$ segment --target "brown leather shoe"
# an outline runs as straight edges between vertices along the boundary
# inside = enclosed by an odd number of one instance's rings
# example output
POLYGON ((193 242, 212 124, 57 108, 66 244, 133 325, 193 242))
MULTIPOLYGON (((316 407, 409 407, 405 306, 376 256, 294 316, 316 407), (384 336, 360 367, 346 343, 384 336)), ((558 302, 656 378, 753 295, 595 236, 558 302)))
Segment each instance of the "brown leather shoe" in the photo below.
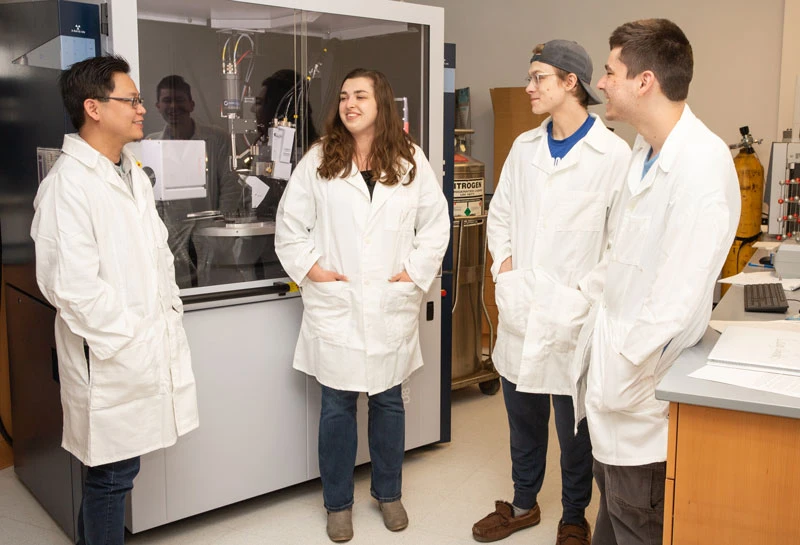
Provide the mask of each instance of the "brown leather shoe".
POLYGON ((472 529, 473 538, 477 541, 482 542, 491 542, 506 538, 513 533, 519 530, 538 524, 541 519, 540 509, 538 503, 526 514, 518 517, 514 517, 512 504, 508 502, 499 500, 495 502, 495 511, 491 513, 476 523, 472 529))
POLYGON ((352 539, 354 535, 352 521, 352 508, 340 511, 332 512, 328 512, 327 517, 327 533, 330 539, 335 542, 344 542, 352 539))
POLYGON ((585 517, 581 525, 565 524, 563 520, 559 522, 556 545, 590 545, 592 536, 590 526, 585 517))
POLYGON ((382 514, 384 523, 387 529, 394 532, 403 530, 409 525, 408 517, 405 509, 402 504, 401 500, 397 500, 390 502, 379 502, 379 506, 382 514))

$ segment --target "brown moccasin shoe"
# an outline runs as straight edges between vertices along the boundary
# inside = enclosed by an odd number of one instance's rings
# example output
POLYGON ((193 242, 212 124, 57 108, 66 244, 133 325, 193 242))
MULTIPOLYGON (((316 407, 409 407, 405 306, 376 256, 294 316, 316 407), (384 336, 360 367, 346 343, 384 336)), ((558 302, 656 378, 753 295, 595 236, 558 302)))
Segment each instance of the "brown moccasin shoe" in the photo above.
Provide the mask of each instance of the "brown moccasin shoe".
POLYGON ((340 511, 332 512, 328 512, 327 517, 327 533, 330 539, 335 542, 345 542, 351 540, 354 536, 352 521, 352 508, 340 511))
POLYGON ((408 525, 408 517, 406 511, 400 500, 390 502, 379 502, 379 506, 382 513, 384 523, 387 529, 394 532, 405 529, 408 525))
POLYGON ((566 524, 563 520, 559 522, 556 545, 590 545, 592 536, 590 525, 584 517, 582 524, 578 525, 572 524, 566 524))
POLYGON ((538 503, 526 514, 518 517, 514 517, 512 504, 505 501, 495 501, 495 511, 491 513, 476 523, 472 529, 473 538, 477 541, 482 542, 491 542, 506 538, 513 533, 519 530, 538 524, 541 519, 540 509, 538 503))

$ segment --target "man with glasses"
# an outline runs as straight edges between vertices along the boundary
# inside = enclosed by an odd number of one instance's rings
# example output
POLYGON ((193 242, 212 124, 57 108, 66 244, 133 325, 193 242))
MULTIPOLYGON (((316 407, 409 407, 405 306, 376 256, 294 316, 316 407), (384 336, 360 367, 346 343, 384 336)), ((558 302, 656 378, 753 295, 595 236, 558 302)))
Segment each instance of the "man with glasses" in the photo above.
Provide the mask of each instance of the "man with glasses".
POLYGON ((631 123, 638 133, 622 198, 624 210, 608 257, 607 280, 595 320, 591 324, 593 335, 582 335, 591 347, 585 406, 590 431, 593 439, 594 473, 601 496, 594 543, 598 545, 649 545, 662 543, 668 430, 668 403, 655 399, 655 388, 684 349, 696 344, 706 331, 712 308, 714 285, 735 235, 741 206, 737 176, 728 146, 696 117, 686 103, 693 72, 693 49, 679 26, 666 19, 647 19, 624 24, 613 31, 609 41, 611 51, 598 87, 606 96, 606 118, 631 123))
POLYGON ((577 422, 574 417, 570 369, 578 333, 586 318, 592 300, 600 295, 603 274, 598 264, 613 235, 614 220, 618 212, 617 203, 631 151, 625 142, 608 130, 596 115, 588 113, 587 107, 600 102, 591 85, 592 61, 577 42, 554 40, 535 47, 528 71, 527 89, 533 113, 550 115, 540 126, 517 137, 505 163, 488 214, 488 246, 493 258, 492 271, 499 314, 498 338, 492 357, 501 379, 509 423, 514 494, 513 503, 497 500, 494 511, 473 526, 473 537, 480 542, 496 541, 542 520, 537 496, 544 481, 551 398, 561 453, 562 513, 557 533, 557 545, 589 545, 592 533, 584 515, 593 491, 591 443, 585 419, 577 422))
POLYGON ((118 57, 98 57, 79 62, 61 74, 59 84, 65 107, 78 134, 65 134, 62 154, 40 186, 34 204, 36 210, 31 231, 35 243, 37 282, 43 294, 57 310, 55 329, 63 418, 62 446, 87 466, 78 524, 78 545, 122 545, 124 536, 125 495, 132 488, 141 455, 174 444, 179 436, 198 426, 194 378, 186 336, 182 324, 182 305, 174 279, 173 258, 167 247, 167 231, 156 213, 151 182, 124 145, 142 138, 145 109, 126 62, 118 57))

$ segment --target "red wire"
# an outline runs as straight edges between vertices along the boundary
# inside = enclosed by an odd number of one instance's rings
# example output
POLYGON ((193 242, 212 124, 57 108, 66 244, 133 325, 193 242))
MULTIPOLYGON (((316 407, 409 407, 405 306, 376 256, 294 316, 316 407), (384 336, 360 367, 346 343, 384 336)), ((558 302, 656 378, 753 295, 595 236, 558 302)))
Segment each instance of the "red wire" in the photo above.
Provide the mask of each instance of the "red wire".
POLYGON ((253 52, 252 50, 248 50, 239 57, 235 64, 238 65, 248 54, 252 54, 253 52))

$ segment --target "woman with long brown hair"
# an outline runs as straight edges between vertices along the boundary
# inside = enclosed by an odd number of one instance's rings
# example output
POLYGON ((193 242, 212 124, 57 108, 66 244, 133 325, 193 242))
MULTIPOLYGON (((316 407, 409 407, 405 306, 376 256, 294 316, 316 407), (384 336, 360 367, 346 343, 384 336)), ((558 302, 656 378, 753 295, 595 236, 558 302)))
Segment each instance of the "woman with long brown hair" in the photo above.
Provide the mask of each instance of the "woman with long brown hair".
POLYGON ((327 533, 334 542, 352 539, 353 474, 357 445, 356 403, 360 392, 367 392, 369 412, 368 435, 372 469, 371 494, 379 503, 385 525, 392 531, 404 530, 409 521, 400 499, 405 426, 401 384, 423 363, 419 345, 419 312, 424 293, 430 288, 448 244, 450 225, 446 202, 435 174, 423 153, 404 131, 395 107, 393 91, 385 76, 378 71, 357 69, 344 76, 337 109, 332 112, 323 138, 299 163, 280 202, 276 224, 276 251, 288 275, 300 286, 304 305, 304 315, 294 357, 294 368, 316 377, 322 388, 319 439, 319 462, 325 508, 328 512, 327 533))

